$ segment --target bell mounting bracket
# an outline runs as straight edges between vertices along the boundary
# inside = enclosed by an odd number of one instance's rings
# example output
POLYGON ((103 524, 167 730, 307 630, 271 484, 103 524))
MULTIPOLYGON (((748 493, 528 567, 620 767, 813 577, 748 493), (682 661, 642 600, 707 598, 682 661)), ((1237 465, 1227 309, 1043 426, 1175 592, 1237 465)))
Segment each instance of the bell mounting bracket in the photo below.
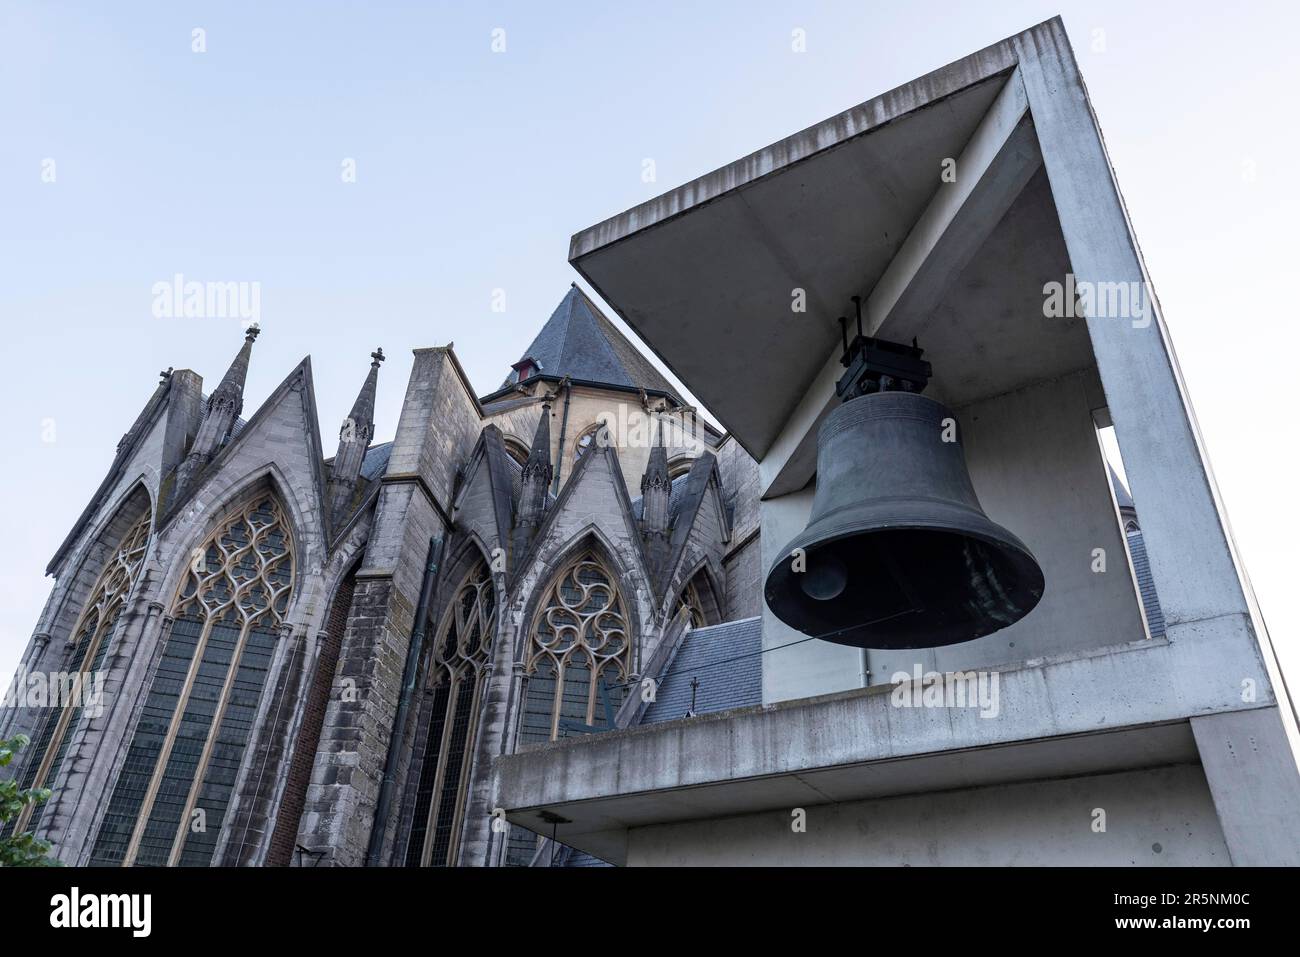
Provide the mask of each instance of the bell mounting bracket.
POLYGON ((923 392, 932 374, 930 363, 922 358, 924 350, 918 347, 915 338, 910 345, 865 336, 862 332, 861 297, 853 296, 858 331, 851 342, 848 337, 846 317, 839 317, 843 346, 842 364, 847 369, 836 384, 836 395, 845 402, 858 397, 884 391, 923 392))

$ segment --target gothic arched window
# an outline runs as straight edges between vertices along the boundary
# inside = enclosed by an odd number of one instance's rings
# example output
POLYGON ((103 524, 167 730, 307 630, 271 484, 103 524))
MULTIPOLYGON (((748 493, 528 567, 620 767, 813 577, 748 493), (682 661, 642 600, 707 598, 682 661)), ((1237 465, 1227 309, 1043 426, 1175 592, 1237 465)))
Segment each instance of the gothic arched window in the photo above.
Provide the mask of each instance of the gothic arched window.
POLYGON ((495 590, 487 566, 481 561, 465 577, 455 593, 433 639, 428 689, 432 698, 424 760, 416 796, 415 812, 406 860, 408 866, 451 866, 456 860, 474 746, 495 629, 495 590))
POLYGON ((526 465, 529 455, 529 447, 513 437, 505 437, 504 442, 504 447, 506 452, 515 462, 521 466, 526 465))
POLYGON ((291 593, 294 561, 288 521, 275 498, 264 496, 224 519, 205 544, 191 553, 191 562, 170 612, 171 623, 152 684, 92 852, 91 865, 209 865, 227 811, 291 593))
POLYGON ((685 609, 689 615, 691 628, 697 628, 704 627, 707 623, 707 619, 700 593, 693 578, 684 587, 679 597, 679 609, 685 609))
POLYGON ((612 716, 621 703, 631 666, 631 647, 626 612, 613 575, 589 550, 563 568, 539 605, 525 654, 525 673, 528 679, 520 741, 553 740, 573 732, 602 730, 612 725, 612 716))
MULTIPOLYGON (((48 787, 56 779, 73 731, 90 694, 95 694, 98 686, 96 678, 104 660, 113 631, 145 557, 151 517, 147 513, 132 525, 107 562, 71 634, 71 657, 66 668, 67 674, 76 676, 76 681, 60 684, 72 691, 71 700, 53 701, 43 718, 20 786, 25 789, 48 787)), ((45 805, 29 805, 14 822, 14 833, 37 828, 45 805)))
MULTIPOLYGON (((526 681, 518 740, 522 744, 612 729, 616 712, 624 700, 631 667, 631 644, 627 614, 613 575, 590 549, 564 566, 539 603, 524 653, 526 681)), ((511 828, 506 863, 527 866, 539 847, 538 837, 518 826, 511 828)))

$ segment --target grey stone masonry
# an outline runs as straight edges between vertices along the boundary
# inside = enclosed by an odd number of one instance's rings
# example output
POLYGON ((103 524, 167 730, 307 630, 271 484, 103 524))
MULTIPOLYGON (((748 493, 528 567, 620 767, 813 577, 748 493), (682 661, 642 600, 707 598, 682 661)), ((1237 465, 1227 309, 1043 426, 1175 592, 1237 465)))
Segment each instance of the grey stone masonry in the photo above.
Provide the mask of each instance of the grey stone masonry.
POLYGON ((728 437, 718 446, 717 455, 726 506, 731 513, 732 533, 729 549, 723 561, 726 574, 724 609, 724 619, 733 620, 760 615, 763 572, 759 536, 760 478, 757 464, 734 438, 728 437))
POLYGON ((178 493, 186 490, 196 477, 211 460, 230 434, 243 408, 243 394, 253 342, 259 333, 255 324, 248 330, 244 342, 222 381, 209 397, 206 415, 199 427, 198 433, 185 460, 177 471, 176 488, 178 493))
MULTIPOLYGON (((224 522, 267 495, 280 504, 293 550, 292 581, 221 822, 211 845, 212 866, 323 866, 402 865, 424 845, 409 846, 423 771, 438 769, 439 749, 428 744, 432 718, 427 636, 449 619, 460 582, 482 563, 492 570, 494 625, 457 813, 456 862, 467 867, 503 863, 506 847, 494 815, 491 762, 516 747, 527 677, 525 652, 543 596, 567 562, 589 549, 609 568, 625 612, 630 651, 626 677, 636 681, 645 659, 658 661, 666 622, 679 616, 682 590, 693 580, 707 620, 722 617, 730 535, 727 504, 712 454, 702 445, 674 484, 661 435, 644 473, 643 496, 634 509, 626 484, 633 472, 619 458, 643 447, 596 444, 579 460, 551 445, 562 419, 539 383, 484 404, 476 398, 450 346, 416 350, 393 442, 372 446, 379 351, 344 424, 332 466, 322 445, 309 357, 302 360, 246 421, 241 418, 252 334, 209 399, 197 373, 169 369, 120 443, 110 470, 49 564, 56 582, 23 659, 23 668, 45 672, 66 670, 77 622, 122 537, 144 518, 151 518, 148 542, 101 661, 106 707, 68 723, 59 763, 47 783, 55 793, 36 826, 65 864, 116 863, 113 835, 133 784, 125 775, 138 730, 157 720, 147 713, 195 551, 224 522), (411 644, 431 544, 442 551, 419 650, 411 644), (568 467, 557 495, 551 490, 561 457, 568 467), (406 719, 397 726, 404 696, 414 687, 406 719), (647 537, 654 543, 655 565, 647 563, 647 537)), ((0 729, 37 736, 52 711, 16 707, 0 714, 0 729)), ((628 387, 587 383, 582 415, 628 399, 628 387)))
MULTIPOLYGON (((310 851, 320 866, 364 864, 382 781, 430 538, 448 534, 447 509, 456 475, 455 465, 468 455, 478 431, 477 405, 447 349, 416 350, 404 405, 377 503, 374 525, 356 585, 305 804, 298 843, 310 851)), ((386 825, 390 835, 396 831, 396 814, 386 825)))
POLYGON ((374 433, 373 417, 379 367, 384 358, 381 348, 371 355, 372 361, 368 374, 348 416, 341 425, 338 448, 331 468, 328 493, 328 505, 332 521, 338 523, 350 509, 364 459, 374 433))

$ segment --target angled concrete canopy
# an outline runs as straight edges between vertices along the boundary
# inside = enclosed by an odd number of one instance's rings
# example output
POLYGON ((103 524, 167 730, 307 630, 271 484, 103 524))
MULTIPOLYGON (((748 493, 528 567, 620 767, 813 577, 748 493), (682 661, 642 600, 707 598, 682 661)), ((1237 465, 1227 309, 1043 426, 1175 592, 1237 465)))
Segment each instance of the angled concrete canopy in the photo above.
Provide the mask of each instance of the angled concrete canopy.
POLYGON ((1160 310, 1155 301, 1064 26, 1057 18, 1020 33, 572 237, 572 264, 760 462, 765 566, 808 516, 818 423, 831 407, 840 369, 837 317, 862 295, 864 333, 898 341, 918 337, 936 371, 929 393, 949 404, 975 441, 969 451, 976 488, 1040 542, 1053 569, 1041 608, 1003 633, 929 660, 941 673, 988 667, 1003 675, 1005 708, 996 722, 972 723, 959 712, 898 713, 867 692, 832 700, 808 696, 885 679, 908 662, 870 649, 858 667, 824 642, 792 648, 768 615, 764 622, 763 710, 552 745, 496 759, 496 801, 512 820, 540 831, 544 812, 569 820, 571 842, 617 859, 643 829, 670 822, 741 815, 819 796, 834 804, 917 787, 926 793, 998 781, 1006 758, 1027 778, 1105 770, 1068 739, 1084 733, 1136 743, 1122 750, 1147 767, 1190 759, 1186 733, 1162 731, 1188 721, 1226 846, 1233 863, 1300 863, 1300 780, 1295 713, 1232 542, 1160 310), (1144 634, 1128 581, 1080 572, 1080 562, 1117 523, 1093 424, 1114 424, 1167 629, 1160 639, 1144 634), (1055 318, 1045 308, 1048 281, 1142 289, 1139 311, 1118 317, 1091 298, 1075 318, 1055 318), (799 675, 774 690, 768 675, 799 675), (1044 753, 1021 746, 1047 741, 1044 753), (790 308, 802 294, 807 312, 790 308))
POLYGON ((776 438, 778 427, 803 395, 803 386, 821 367, 839 335, 833 318, 845 312, 850 294, 869 292, 904 244, 911 229, 936 192, 941 161, 958 156, 1005 85, 1013 63, 1006 56, 979 54, 849 111, 572 237, 570 261, 681 379, 694 383, 695 392, 751 454, 760 458, 776 438), (730 388, 737 378, 762 383, 764 396, 757 406, 730 388), (791 312, 794 289, 806 292, 807 313, 791 312))

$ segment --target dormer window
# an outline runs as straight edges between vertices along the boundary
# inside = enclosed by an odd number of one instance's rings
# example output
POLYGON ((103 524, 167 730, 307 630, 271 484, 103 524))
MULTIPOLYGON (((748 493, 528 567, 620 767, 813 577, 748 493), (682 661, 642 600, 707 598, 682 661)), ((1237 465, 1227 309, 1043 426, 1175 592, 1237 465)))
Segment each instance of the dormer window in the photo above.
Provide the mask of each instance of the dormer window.
POLYGON ((540 373, 541 369, 541 364, 536 360, 530 357, 526 357, 511 366, 517 372, 517 381, 522 382, 540 373))

